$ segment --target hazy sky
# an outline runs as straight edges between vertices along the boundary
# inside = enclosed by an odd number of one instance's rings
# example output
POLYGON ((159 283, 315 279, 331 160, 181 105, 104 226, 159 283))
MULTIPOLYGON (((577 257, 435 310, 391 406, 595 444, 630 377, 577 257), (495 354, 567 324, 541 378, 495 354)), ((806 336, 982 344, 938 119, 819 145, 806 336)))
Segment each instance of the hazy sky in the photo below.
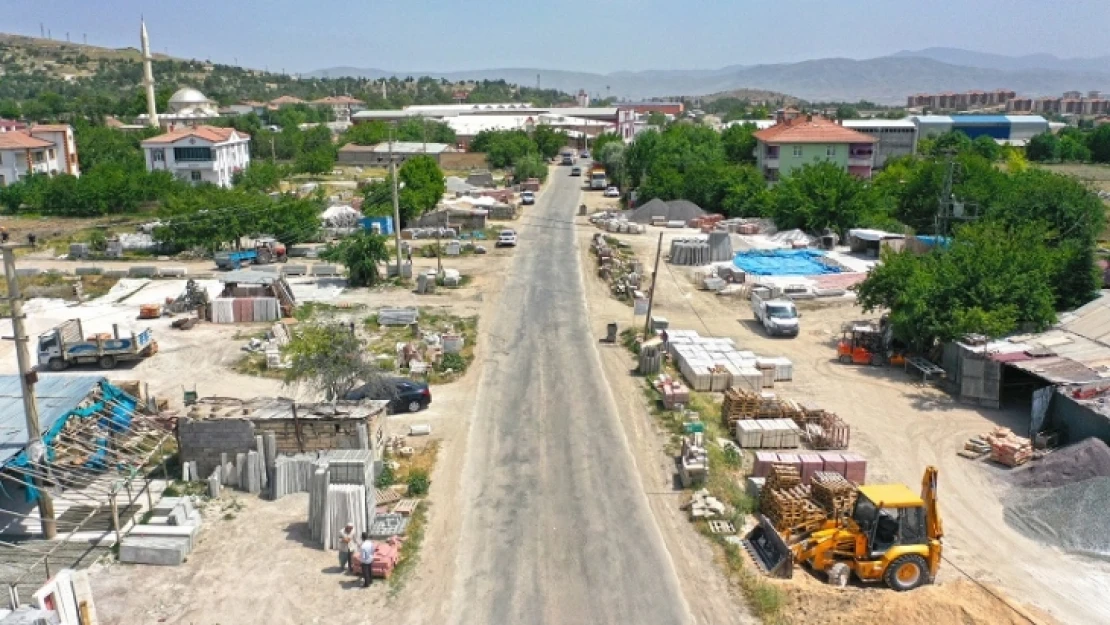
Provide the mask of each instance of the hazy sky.
POLYGON ((443 71, 508 67, 531 67, 600 72, 624 70, 703 68, 794 61, 834 56, 866 58, 931 46, 952 46, 1006 54, 1053 52, 1061 56, 1107 54, 1106 29, 1110 22, 1110 0, 934 0, 912 3, 893 0, 759 0, 548 0, 401 0, 393 2, 374 0, 152 0, 7 0, 0 3, 0 32, 38 36, 41 23, 62 41, 68 31, 72 41, 114 47, 138 46, 139 16, 144 12, 155 51, 180 56, 294 73, 336 66, 374 67, 400 71, 443 71))

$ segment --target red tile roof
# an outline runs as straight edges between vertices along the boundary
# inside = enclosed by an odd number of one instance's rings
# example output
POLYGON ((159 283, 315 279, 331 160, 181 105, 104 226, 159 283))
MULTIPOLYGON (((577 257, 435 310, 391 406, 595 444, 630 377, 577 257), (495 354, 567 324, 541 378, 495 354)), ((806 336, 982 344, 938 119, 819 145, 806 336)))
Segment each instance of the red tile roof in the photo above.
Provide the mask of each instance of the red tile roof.
POLYGON ((773 144, 822 143, 874 143, 878 140, 868 135, 842 126, 828 119, 818 116, 807 117, 801 116, 753 133, 755 137, 762 142, 773 144))
POLYGON ((33 133, 37 131, 50 132, 66 132, 72 128, 66 124, 40 124, 32 126, 31 131, 33 133))
POLYGON ((0 150, 23 149, 34 149, 55 147, 52 142, 47 141, 30 136, 24 131, 13 131, 0 133, 0 150))
POLYGON ((204 125, 193 128, 185 128, 160 135, 144 140, 141 144, 170 144, 189 137, 195 137, 215 143, 227 142, 234 134, 241 138, 250 138, 247 134, 231 128, 224 128, 204 125))
POLYGON ((299 98, 293 96, 283 95, 271 100, 270 104, 275 105, 292 104, 296 104, 305 103, 305 101, 299 98))

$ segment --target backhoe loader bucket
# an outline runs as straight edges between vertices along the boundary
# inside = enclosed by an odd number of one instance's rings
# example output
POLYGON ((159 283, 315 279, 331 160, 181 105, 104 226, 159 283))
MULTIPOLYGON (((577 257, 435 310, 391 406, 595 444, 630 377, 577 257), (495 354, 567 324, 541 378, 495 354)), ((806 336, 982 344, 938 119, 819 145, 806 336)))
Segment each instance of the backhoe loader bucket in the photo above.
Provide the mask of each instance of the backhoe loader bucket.
POLYGON ((782 536, 767 517, 759 514, 759 523, 747 536, 743 541, 744 546, 757 564, 765 573, 773 577, 788 579, 792 577, 793 563, 793 553, 782 536))

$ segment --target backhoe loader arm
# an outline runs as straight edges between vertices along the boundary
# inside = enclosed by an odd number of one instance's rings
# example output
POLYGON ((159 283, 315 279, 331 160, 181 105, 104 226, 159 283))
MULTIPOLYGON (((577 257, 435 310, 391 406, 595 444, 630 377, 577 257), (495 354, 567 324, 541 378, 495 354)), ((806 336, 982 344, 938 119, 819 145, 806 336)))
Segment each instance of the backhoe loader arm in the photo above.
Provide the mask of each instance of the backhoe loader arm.
POLYGON ((927 537, 931 540, 940 540, 943 536, 943 529, 938 505, 937 490, 938 469, 933 466, 928 466, 923 474, 921 496, 925 506, 927 537))

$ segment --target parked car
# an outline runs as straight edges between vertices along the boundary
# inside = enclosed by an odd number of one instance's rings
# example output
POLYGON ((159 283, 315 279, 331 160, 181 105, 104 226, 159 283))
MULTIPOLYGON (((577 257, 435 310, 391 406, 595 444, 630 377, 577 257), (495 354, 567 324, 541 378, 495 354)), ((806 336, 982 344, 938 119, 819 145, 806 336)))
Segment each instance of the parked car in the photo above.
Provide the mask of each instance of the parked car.
POLYGON ((615 186, 610 186, 605 189, 604 194, 605 197, 611 197, 618 198, 620 197, 620 193, 619 189, 615 186))
POLYGON ((570 176, 581 176, 582 172, 582 171, 581 167, 575 166, 573 166, 570 172, 570 176))
POLYGON ((530 191, 523 191, 520 196, 522 205, 531 205, 535 203, 535 197, 534 192, 530 191))
POLYGON ((430 405, 432 398, 429 387, 426 383, 416 381, 405 378, 395 377, 365 384, 347 393, 344 398, 350 401, 369 400, 389 400, 388 410, 390 413, 415 412, 425 409, 430 405))
POLYGON ((496 247, 515 247, 517 244, 517 236, 514 230, 507 229, 501 231, 496 242, 496 247))

